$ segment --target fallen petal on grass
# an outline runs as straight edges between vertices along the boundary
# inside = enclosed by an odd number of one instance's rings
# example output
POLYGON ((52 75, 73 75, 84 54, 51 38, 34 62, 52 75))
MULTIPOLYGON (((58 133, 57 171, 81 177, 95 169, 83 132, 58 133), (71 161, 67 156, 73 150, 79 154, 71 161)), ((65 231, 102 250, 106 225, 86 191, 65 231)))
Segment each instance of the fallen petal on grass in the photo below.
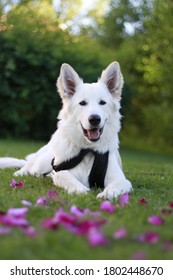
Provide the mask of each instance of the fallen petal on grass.
POLYGON ((167 240, 163 242, 163 248, 165 251, 169 251, 173 249, 173 243, 171 241, 167 240))
POLYGON ((17 183, 13 178, 10 184, 10 187, 15 187, 17 183))
POLYGON ((41 196, 37 199, 36 204, 36 206, 39 205, 45 206, 47 202, 47 201, 46 197, 42 196, 41 196))
POLYGON ((27 215, 28 209, 29 208, 9 208, 7 212, 7 215, 13 216, 17 218, 24 217, 25 217, 26 213, 27 215))
POLYGON ((120 204, 121 206, 125 206, 129 203, 130 195, 127 193, 126 193, 120 196, 120 204))
POLYGON ((114 213, 116 208, 115 205, 113 205, 110 201, 106 200, 107 201, 103 201, 100 206, 100 209, 105 211, 109 213, 114 213))
POLYGON ((0 235, 7 235, 11 233, 11 228, 7 227, 0 227, 0 235))
POLYGON ((78 217, 91 216, 96 217, 100 216, 100 212, 96 211, 92 212, 89 208, 82 209, 74 205, 73 204, 70 208, 70 213, 78 217))
POLYGON ((79 235, 87 235, 90 230, 90 229, 94 228, 99 230, 102 225, 106 223, 106 220, 99 220, 95 221, 87 219, 87 220, 82 221, 78 221, 77 225, 75 227, 75 233, 79 235))
POLYGON ((59 195, 57 191, 52 189, 48 191, 46 196, 50 198, 54 197, 58 197, 59 195))
POLYGON ((72 215, 64 211, 65 210, 61 208, 57 210, 55 216, 55 217, 60 224, 66 225, 71 224, 76 221, 76 217, 75 217, 72 215))
POLYGON ((118 229, 113 233, 113 237, 116 239, 124 239, 127 235, 127 230, 124 228, 120 228, 118 229))
POLYGON ((46 195, 47 196, 40 196, 37 200, 35 205, 37 206, 40 205, 47 207, 48 202, 49 203, 56 202, 60 204, 65 204, 66 202, 65 200, 61 200, 59 199, 59 195, 57 191, 52 189, 53 190, 49 190, 46 195))
POLYGON ((139 204, 144 205, 148 204, 148 202, 145 198, 141 198, 139 201, 139 204))
POLYGON ((96 228, 92 227, 88 232, 87 237, 88 240, 90 245, 94 247, 107 244, 108 241, 107 240, 105 236, 96 228))
POLYGON ((24 182, 22 181, 18 182, 13 179, 12 180, 10 184, 10 187, 15 188, 17 187, 20 188, 24 187, 24 182))
POLYGON ((58 226, 58 222, 53 218, 48 218, 44 220, 43 221, 41 224, 42 228, 50 229, 55 230, 56 230, 58 226))
POLYGON ((32 206, 32 203, 31 202, 26 200, 22 200, 21 203, 25 206, 30 206, 28 207, 32 206))
POLYGON ((83 236, 87 237, 92 246, 97 246, 97 244, 100 244, 105 242, 105 240, 103 236, 100 232, 101 225, 102 226, 108 221, 104 219, 97 219, 98 215, 95 216, 91 210, 87 208, 83 210, 73 205, 70 209, 70 213, 67 212, 62 208, 57 209, 54 216, 51 218, 44 219, 41 225, 44 228, 48 229, 55 230, 60 226, 64 227, 66 229, 70 232, 76 235, 83 236))
POLYGON ((150 231, 145 233, 141 235, 140 234, 139 240, 140 242, 145 243, 155 244, 159 241, 160 237, 160 236, 159 234, 155 232, 150 231))
POLYGON ((169 207, 172 208, 173 208, 173 202, 169 202, 169 207))
POLYGON ((35 237, 37 234, 36 229, 34 227, 30 226, 28 226, 28 227, 23 229, 24 234, 30 237, 35 237))
POLYGON ((82 217, 86 214, 85 210, 82 209, 73 205, 70 207, 70 213, 73 214, 78 217, 82 217))
POLYGON ((132 260, 142 260, 146 259, 146 252, 144 251, 137 251, 139 252, 135 252, 132 256, 132 260))
POLYGON ((158 216, 151 216, 148 218, 148 222, 154 225, 159 226, 164 223, 164 219, 158 216))
POLYGON ((161 214, 165 215, 169 215, 172 214, 172 209, 168 209, 164 208, 160 210, 161 214))
POLYGON ((3 224, 7 226, 18 227, 25 227, 29 225, 29 222, 24 218, 18 218, 11 216, 6 215, 2 217, 0 221, 3 224))
POLYGON ((6 214, 6 212, 2 211, 0 211, 0 217, 6 214))
POLYGON ((25 228, 29 226, 29 222, 28 221, 25 217, 28 211, 28 208, 9 208, 6 213, 2 212, 0 214, 0 224, 4 225, 5 226, 10 228, 11 227, 25 228))

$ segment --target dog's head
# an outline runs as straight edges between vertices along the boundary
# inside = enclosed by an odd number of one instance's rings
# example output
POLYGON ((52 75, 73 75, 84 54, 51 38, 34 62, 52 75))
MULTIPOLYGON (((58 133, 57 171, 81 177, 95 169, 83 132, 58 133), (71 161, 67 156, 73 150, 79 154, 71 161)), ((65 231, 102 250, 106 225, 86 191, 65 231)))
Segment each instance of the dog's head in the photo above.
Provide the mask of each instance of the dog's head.
POLYGON ((67 64, 63 64, 60 71, 60 75, 57 82, 57 87, 63 102, 63 108, 60 113, 59 118, 69 120, 73 123, 73 127, 76 125, 81 132, 85 139, 90 142, 96 142, 100 140, 103 134, 109 133, 108 129, 114 128, 118 132, 120 125, 119 126, 120 116, 119 112, 120 106, 120 101, 121 93, 123 85, 123 78, 121 73, 119 64, 117 62, 113 62, 103 71, 100 78, 97 83, 93 83, 89 84, 82 81, 76 72, 71 66, 67 64), (116 129, 115 126, 115 122, 116 124, 116 129))

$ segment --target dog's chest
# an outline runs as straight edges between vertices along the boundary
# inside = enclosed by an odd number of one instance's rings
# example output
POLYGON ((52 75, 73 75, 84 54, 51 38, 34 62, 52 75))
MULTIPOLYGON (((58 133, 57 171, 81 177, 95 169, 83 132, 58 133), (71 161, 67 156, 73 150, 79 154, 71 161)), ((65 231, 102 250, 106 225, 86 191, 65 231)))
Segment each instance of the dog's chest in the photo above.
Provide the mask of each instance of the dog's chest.
MULTIPOLYGON (((89 186, 91 188, 95 186, 99 187, 103 189, 104 187, 104 183, 108 165, 108 162, 109 152, 104 153, 104 154, 93 151, 89 152, 90 156, 89 154, 88 156, 88 150, 86 155, 85 153, 84 159, 83 156, 78 166, 77 164, 78 168, 79 169, 75 170, 76 166, 75 165, 74 172, 76 171, 75 177, 77 177, 79 181, 85 185, 85 186, 89 186)), ((82 154, 86 152, 86 150, 81 152, 83 153, 82 154)), ((76 159, 75 157, 75 161, 76 163, 76 159)))
POLYGON ((89 175, 91 171, 93 165, 94 159, 94 155, 93 155, 90 153, 84 157, 84 158, 78 165, 70 170, 73 175, 83 184, 88 187, 89 187, 89 175))

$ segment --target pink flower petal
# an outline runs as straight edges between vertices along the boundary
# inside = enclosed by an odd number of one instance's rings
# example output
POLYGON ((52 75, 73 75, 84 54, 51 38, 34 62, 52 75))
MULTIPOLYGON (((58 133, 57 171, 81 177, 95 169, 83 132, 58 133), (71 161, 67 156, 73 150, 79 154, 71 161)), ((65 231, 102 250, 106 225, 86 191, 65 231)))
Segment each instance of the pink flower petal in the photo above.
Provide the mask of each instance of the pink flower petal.
POLYGON ((49 190, 46 196, 50 198, 54 197, 58 197, 59 195, 57 191, 52 189, 50 190, 49 190))
POLYGON ((45 206, 47 202, 47 201, 46 197, 42 196, 40 196, 36 202, 36 206, 39 205, 45 206))
POLYGON ((87 235, 91 228, 93 228, 100 229, 101 225, 105 224, 108 221, 106 220, 100 220, 96 221, 90 220, 86 220, 82 221, 79 221, 76 223, 74 228, 73 229, 75 234, 82 235, 87 235))
POLYGON ((170 209, 162 208, 160 212, 161 212, 161 214, 165 215, 169 215, 173 213, 172 210, 173 209, 170 209))
POLYGON ((145 205, 149 203, 148 202, 145 198, 141 198, 139 201, 139 202, 141 205, 145 205))
POLYGON ((52 189, 53 190, 49 190, 46 195, 46 198, 48 202, 54 202, 52 201, 58 202, 62 202, 58 199, 59 195, 57 191, 52 189))
POLYGON ((78 217, 89 216, 97 217, 100 216, 100 212, 96 211, 92 212, 89 208, 82 209, 74 205, 73 204, 70 208, 70 213, 78 217))
POLYGON ((22 200, 21 203, 25 206, 30 206, 28 207, 32 206, 32 203, 31 202, 26 200, 22 200))
POLYGON ((139 237, 139 241, 143 243, 146 243, 155 244, 159 241, 160 237, 158 233, 150 231, 148 232, 147 232, 143 234, 139 237))
POLYGON ((16 187, 17 182, 13 179, 12 180, 10 184, 11 187, 16 187))
POLYGON ((28 208, 9 208, 7 212, 7 215, 13 216, 17 218, 18 217, 19 218, 20 217, 24 217, 28 211, 28 208))
POLYGON ((4 216, 6 213, 7 212, 1 211, 0 212, 0 217, 4 216))
POLYGON ((77 218, 72 215, 67 213, 61 208, 57 210, 55 214, 52 218, 48 218, 44 220, 43 219, 42 226, 44 228, 50 229, 54 230, 60 225, 64 226, 65 228, 74 233, 76 229, 77 225, 77 218))
POLYGON ((57 229, 58 225, 58 222, 53 218, 48 218, 44 220, 43 221, 41 225, 43 228, 50 229, 54 230, 57 229))
POLYGON ((18 182, 13 179, 12 180, 10 184, 10 187, 14 188, 17 187, 22 188, 24 186, 24 182, 22 181, 18 182))
POLYGON ((29 225, 28 221, 24 218, 18 218, 11 216, 6 215, 2 217, 1 218, 1 223, 7 226, 21 227, 25 227, 29 225))
POLYGON ((90 213, 91 216, 96 218, 97 217, 101 216, 101 213, 98 211, 94 211, 90 213))
POLYGON ((122 239, 126 237, 127 235, 127 230, 124 228, 120 228, 114 232, 113 237, 117 239, 122 239))
POLYGON ((173 208, 173 202, 170 202, 169 205, 170 208, 173 208))
POLYGON ((115 212, 115 208, 116 210, 115 205, 113 205, 110 201, 106 200, 107 201, 103 201, 100 206, 100 209, 105 211, 109 213, 111 213, 115 212))
POLYGON ((24 182, 22 181, 21 181, 15 185, 18 187, 21 188, 24 186, 24 182))
POLYGON ((89 233, 88 231, 87 238, 88 240, 90 245, 95 247, 96 246, 104 245, 107 244, 107 240, 105 236, 96 228, 92 227, 94 228, 90 228, 89 233))
POLYGON ((77 223, 73 229, 74 233, 78 235, 87 235, 90 229, 96 225, 91 221, 89 220, 84 220, 86 221, 81 221, 77 223))
POLYGON ((70 212, 76 216, 81 217, 85 215, 85 214, 84 210, 80 208, 73 205, 73 206, 70 207, 70 212))
POLYGON ((168 241, 164 241, 163 245, 163 249, 166 251, 169 251, 173 249, 173 243, 171 241, 167 240, 168 241))
POLYGON ((158 226, 164 223, 164 219, 158 216, 151 216, 148 218, 148 222, 154 225, 157 225, 158 226))
POLYGON ((133 260, 142 260, 146 259, 146 253, 143 251, 137 251, 139 252, 135 252, 132 257, 133 260))
POLYGON ((126 193, 120 196, 120 205, 123 206, 127 205, 129 201, 130 197, 128 193, 126 193))
POLYGON ((30 237, 34 237, 38 234, 37 233, 34 227, 30 226, 27 227, 23 229, 24 234, 30 237))
POLYGON ((0 235, 6 235, 11 233, 11 228, 5 227, 0 227, 0 235))
POLYGON ((74 217, 73 215, 66 213, 61 207, 60 210, 59 208, 55 214, 54 219, 54 220, 61 225, 62 225, 67 229, 72 232, 74 232, 75 226, 76 228, 77 217, 74 217))
MULTIPOLYGON (((83 213, 79 208, 75 206, 76 207, 71 207, 71 212, 73 213, 68 213, 63 210, 65 209, 60 208, 56 211, 55 215, 51 218, 45 219, 42 223, 42 227, 45 228, 52 229, 56 229, 58 225, 59 226, 63 226, 64 227, 69 231, 77 235, 87 235, 90 229, 94 227, 99 229, 102 225, 106 223, 106 219, 98 220, 94 219, 94 220, 89 219, 85 220, 84 219, 85 212, 88 213, 88 209, 83 210, 83 213)), ((94 213, 94 217, 95 219, 98 215, 96 217, 94 213)))

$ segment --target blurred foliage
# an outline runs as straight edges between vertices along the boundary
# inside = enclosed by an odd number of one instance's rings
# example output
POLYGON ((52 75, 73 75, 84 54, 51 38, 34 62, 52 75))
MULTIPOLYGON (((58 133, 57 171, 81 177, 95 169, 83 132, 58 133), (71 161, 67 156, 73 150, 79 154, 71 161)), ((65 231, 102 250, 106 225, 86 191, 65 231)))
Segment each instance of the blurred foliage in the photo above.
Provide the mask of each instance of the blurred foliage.
POLYGON ((100 71, 105 65, 111 61, 110 56, 104 57, 102 47, 92 40, 88 38, 79 39, 72 36, 67 32, 62 30, 58 27, 59 23, 55 11, 48 1, 22 1, 17 6, 13 6, 9 13, 1 15, 0 32, 0 104, 0 124, 1 128, 0 137, 8 137, 10 136, 19 138, 44 139, 48 139, 56 128, 56 117, 61 105, 60 100, 57 96, 56 91, 56 80, 58 76, 60 67, 63 62, 70 63, 88 81, 95 79, 100 75, 100 71))
POLYGON ((172 125, 173 121, 172 102, 173 104, 172 62, 173 50, 172 46, 173 40, 173 27, 172 23, 173 5, 172 0, 140 0, 136 1, 128 0, 96 0, 89 9, 81 10, 84 1, 59 0, 53 1, 29 0, 7 1, 0 2, 0 104, 0 137, 7 137, 42 139, 48 139, 56 127, 56 117, 61 104, 56 92, 56 80, 59 73, 60 65, 64 62, 70 63, 87 82, 95 81, 105 66, 114 60, 119 61, 125 78, 125 85, 123 93, 122 106, 124 133, 125 137, 148 139, 155 145, 172 145, 173 133, 172 125))
POLYGON ((172 147, 173 137, 173 131, 172 127, 173 119, 173 112, 172 108, 173 100, 173 83, 171 82, 172 76, 173 66, 172 62, 173 50, 172 46, 173 42, 173 27, 172 23, 173 3, 171 0, 141 0, 137 1, 123 0, 110 0, 111 8, 105 17, 105 35, 101 39, 104 44, 108 46, 117 48, 117 59, 120 61, 126 84, 124 90, 124 97, 122 103, 124 109, 123 114, 125 117, 125 123, 123 137, 133 137, 134 139, 143 138, 145 143, 146 139, 150 139, 150 144, 162 146, 167 145, 172 147), (130 30, 126 27, 131 26, 130 30))

